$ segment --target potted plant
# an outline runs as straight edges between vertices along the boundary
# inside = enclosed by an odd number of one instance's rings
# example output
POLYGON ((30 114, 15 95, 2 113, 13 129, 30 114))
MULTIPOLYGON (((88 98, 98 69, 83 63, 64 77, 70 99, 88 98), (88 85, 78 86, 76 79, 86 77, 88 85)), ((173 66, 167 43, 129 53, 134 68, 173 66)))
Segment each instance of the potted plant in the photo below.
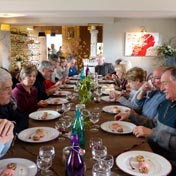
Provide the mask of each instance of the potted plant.
POLYGON ((171 66, 176 65, 176 48, 170 44, 163 43, 165 44, 162 45, 157 47, 158 58, 159 57, 164 59, 164 65, 169 66, 171 66))

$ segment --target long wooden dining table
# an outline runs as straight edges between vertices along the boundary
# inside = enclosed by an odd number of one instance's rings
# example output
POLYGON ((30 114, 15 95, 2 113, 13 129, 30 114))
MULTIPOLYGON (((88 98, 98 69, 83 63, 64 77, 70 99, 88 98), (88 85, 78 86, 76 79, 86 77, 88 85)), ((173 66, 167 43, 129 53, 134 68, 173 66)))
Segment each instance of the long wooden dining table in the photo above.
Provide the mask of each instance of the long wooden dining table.
MULTIPOLYGON (((91 172, 93 163, 90 159, 92 155, 91 150, 89 146, 89 139, 92 137, 99 137, 103 139, 103 144, 108 148, 108 154, 113 155, 115 159, 120 154, 124 152, 134 150, 151 151, 151 149, 147 142, 144 138, 136 138, 132 133, 128 134, 116 134, 110 133, 99 128, 98 132, 92 132, 89 130, 89 126, 86 126, 85 135, 85 148, 86 152, 83 158, 86 164, 86 176, 92 176, 91 172)), ((65 176, 65 165, 63 161, 62 154, 63 148, 70 145, 70 139, 65 137, 65 141, 61 141, 57 138, 48 142, 40 143, 30 143, 21 141, 17 137, 14 144, 7 153, 2 159, 9 158, 24 158, 32 161, 36 163, 36 158, 39 151, 39 147, 46 145, 54 145, 56 153, 53 162, 51 169, 54 173, 55 176, 65 176)), ((29 118, 29 128, 34 127, 54 127, 55 123, 58 119, 43 121, 39 120, 34 120, 29 118)), ((95 107, 100 107, 101 109, 105 106, 111 105, 115 105, 116 103, 102 101, 99 103, 92 102, 87 103, 86 108, 91 111, 95 107)), ((100 119, 97 124, 101 125, 103 122, 110 121, 114 120, 114 115, 103 111, 102 110, 100 119)), ((127 176, 128 174, 120 170, 117 166, 115 161, 112 171, 118 176, 127 176)), ((56 105, 50 105, 42 109, 52 110, 56 110, 56 105)), ((74 109, 72 109, 66 113, 74 118, 74 109)), ((80 102, 77 99, 71 102, 75 105, 80 102)), ((40 172, 37 174, 40 175, 40 172)))

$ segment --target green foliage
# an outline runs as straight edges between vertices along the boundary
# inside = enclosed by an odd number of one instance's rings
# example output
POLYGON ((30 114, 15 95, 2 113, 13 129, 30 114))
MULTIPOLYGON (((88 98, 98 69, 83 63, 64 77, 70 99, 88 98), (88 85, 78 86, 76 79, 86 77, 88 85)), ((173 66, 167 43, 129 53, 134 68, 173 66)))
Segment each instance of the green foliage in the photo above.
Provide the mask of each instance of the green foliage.
POLYGON ((79 98, 81 102, 81 103, 86 104, 90 101, 94 100, 93 99, 93 96, 94 84, 93 80, 91 76, 91 74, 90 74, 78 83, 77 88, 79 92, 79 98))

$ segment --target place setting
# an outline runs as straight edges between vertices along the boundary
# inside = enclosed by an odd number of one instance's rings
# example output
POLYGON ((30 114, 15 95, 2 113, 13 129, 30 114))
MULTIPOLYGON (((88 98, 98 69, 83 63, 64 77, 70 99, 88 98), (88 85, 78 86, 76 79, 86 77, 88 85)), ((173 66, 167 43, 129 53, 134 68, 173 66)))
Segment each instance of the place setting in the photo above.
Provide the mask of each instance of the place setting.
POLYGON ((49 98, 45 100, 48 102, 48 105, 59 105, 64 103, 68 103, 68 100, 65 98, 49 98))
POLYGON ((46 121, 55 119, 60 117, 62 115, 56 111, 52 110, 39 110, 37 111, 36 111, 32 113, 29 114, 29 118, 34 119, 32 120, 46 121))
POLYGON ((117 114, 121 112, 126 112, 130 110, 130 108, 124 106, 116 105, 107 105, 109 106, 104 106, 102 109, 104 112, 112 114, 117 114))
POLYGON ((59 90, 57 91, 52 95, 56 96, 61 97, 67 96, 73 93, 69 92, 71 91, 67 91, 59 90))
POLYGON ((55 139, 59 136, 59 132, 55 128, 49 127, 31 127, 33 128, 29 128, 22 131, 17 135, 18 139, 24 142, 33 143, 41 143, 50 141, 55 139))
POLYGON ((27 159, 21 158, 7 158, 9 159, 4 159, 0 160, 0 175, 4 175, 3 176, 7 175, 12 176, 12 175, 15 176, 36 176, 36 175, 38 171, 37 166, 34 162, 27 159))

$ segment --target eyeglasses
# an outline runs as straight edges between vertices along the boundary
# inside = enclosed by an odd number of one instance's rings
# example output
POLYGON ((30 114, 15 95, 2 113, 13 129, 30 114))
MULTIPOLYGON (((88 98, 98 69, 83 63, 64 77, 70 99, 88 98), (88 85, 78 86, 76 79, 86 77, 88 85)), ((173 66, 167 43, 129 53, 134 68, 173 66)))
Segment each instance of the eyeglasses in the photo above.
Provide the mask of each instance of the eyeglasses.
POLYGON ((158 77, 151 77, 151 79, 156 80, 160 80, 162 78, 158 77))

